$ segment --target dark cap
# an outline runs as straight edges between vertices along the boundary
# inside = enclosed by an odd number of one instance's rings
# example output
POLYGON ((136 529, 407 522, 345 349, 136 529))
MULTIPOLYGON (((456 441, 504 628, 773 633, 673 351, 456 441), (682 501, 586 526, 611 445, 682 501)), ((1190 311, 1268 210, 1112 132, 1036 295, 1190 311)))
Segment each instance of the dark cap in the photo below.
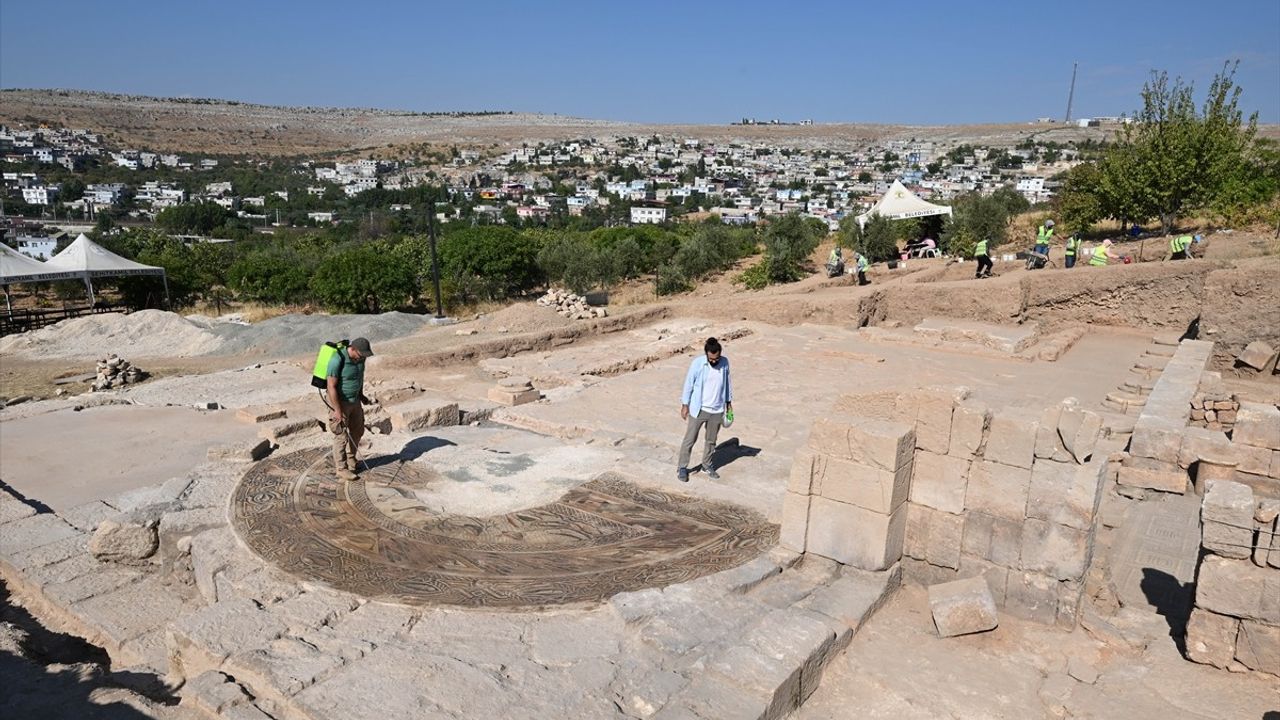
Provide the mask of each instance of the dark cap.
POLYGON ((351 347, 359 351, 362 355, 369 356, 375 355, 371 349, 368 339, 362 337, 351 340, 350 347, 351 347))

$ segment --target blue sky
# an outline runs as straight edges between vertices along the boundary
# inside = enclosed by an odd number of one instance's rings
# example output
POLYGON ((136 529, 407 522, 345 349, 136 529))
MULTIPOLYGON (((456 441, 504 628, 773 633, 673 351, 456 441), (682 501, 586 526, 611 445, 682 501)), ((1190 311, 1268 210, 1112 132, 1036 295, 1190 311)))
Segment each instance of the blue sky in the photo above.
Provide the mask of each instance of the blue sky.
POLYGON ((1073 116, 1111 115, 1134 110, 1142 84, 1154 68, 1192 80, 1201 92, 1226 59, 1238 59, 1243 106, 1266 122, 1280 122, 1280 1, 1245 0, 1211 3, 1178 0, 1044 3, 874 2, 507 2, 283 2, 159 2, 58 0, 50 3, 7 0, 0 4, 0 87, 57 87, 168 96, 214 97, 269 104, 374 107, 426 111, 499 109, 643 122, 723 123, 744 117, 928 124, 1012 121, 1064 114, 1073 61, 1080 61, 1073 116))

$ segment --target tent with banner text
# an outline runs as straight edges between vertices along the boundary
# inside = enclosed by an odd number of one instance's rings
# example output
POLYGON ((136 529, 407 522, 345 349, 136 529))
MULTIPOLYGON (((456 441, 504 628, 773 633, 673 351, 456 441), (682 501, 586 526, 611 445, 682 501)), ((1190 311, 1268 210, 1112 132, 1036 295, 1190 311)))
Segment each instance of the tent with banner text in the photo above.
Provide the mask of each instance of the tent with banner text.
POLYGON ((944 205, 935 205, 920 198, 904 186, 899 180, 895 180, 882 198, 867 212, 856 217, 859 226, 863 227, 873 214, 892 220, 896 220, 941 215, 952 215, 952 208, 944 205))
POLYGON ((88 290, 91 305, 96 301, 92 282, 94 278, 149 275, 157 275, 161 277, 164 284, 166 307, 169 300, 167 278, 164 268, 140 264, 111 252, 91 240, 82 233, 69 245, 43 264, 44 268, 51 272, 68 272, 71 277, 82 279, 88 290))

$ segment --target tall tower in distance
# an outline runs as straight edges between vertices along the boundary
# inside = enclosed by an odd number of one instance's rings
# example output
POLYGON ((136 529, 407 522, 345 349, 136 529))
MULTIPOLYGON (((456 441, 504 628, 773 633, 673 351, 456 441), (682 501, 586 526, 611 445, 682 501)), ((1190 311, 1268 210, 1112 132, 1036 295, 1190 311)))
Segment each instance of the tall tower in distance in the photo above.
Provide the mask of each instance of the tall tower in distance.
POLYGON ((1073 70, 1065 118, 1064 122, 1069 123, 1071 119, 1072 106, 1073 102, 1075 81, 1076 81, 1076 74, 1078 65, 1078 61, 1073 62, 1073 70))

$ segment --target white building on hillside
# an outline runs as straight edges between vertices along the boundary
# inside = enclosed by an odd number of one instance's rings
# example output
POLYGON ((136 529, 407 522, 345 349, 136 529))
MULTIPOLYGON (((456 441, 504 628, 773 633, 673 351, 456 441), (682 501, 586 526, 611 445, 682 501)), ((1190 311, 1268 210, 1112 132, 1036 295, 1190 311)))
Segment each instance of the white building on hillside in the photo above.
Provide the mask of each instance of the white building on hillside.
POLYGON ((630 220, 632 224, 659 224, 665 222, 667 218, 667 208, 663 207, 651 207, 635 206, 630 209, 630 220))

